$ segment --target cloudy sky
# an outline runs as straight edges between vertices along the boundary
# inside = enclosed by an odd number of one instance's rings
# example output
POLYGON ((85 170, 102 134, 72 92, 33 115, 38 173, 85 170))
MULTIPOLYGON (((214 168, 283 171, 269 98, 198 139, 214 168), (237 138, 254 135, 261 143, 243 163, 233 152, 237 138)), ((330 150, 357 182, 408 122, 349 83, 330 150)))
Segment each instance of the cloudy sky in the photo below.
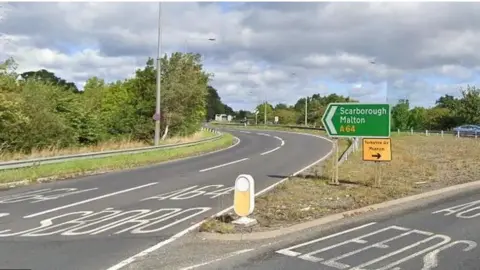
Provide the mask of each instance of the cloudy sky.
MULTIPOLYGON (((438 97, 445 94, 458 95, 459 86, 478 85, 480 66, 480 3, 332 3, 326 2, 320 3, 192 3, 162 3, 162 53, 191 51, 203 54, 206 69, 216 75, 212 83, 224 101, 235 109, 251 109, 265 98, 272 103, 284 102, 292 104, 300 97, 316 93, 325 94, 334 93, 351 96, 365 102, 394 102, 400 98, 409 98, 414 105, 431 106, 438 97)), ((149 56, 156 57, 158 14, 158 3, 86 3, 22 3, 0 4, 0 39, 0 60, 12 56, 18 63, 20 72, 45 68, 68 80, 74 81, 80 89, 89 77, 96 76, 112 81, 132 76, 135 69, 143 65, 149 56)))

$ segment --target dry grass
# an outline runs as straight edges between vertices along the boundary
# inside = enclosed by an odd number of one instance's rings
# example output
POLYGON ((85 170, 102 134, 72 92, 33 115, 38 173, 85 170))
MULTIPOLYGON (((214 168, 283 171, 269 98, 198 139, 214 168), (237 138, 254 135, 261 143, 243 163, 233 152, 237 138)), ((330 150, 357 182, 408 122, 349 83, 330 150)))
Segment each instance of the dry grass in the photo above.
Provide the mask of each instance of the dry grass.
POLYGON ((331 163, 326 162, 313 168, 301 177, 293 178, 281 185, 271 192, 257 198, 255 207, 254 216, 260 224, 254 230, 262 230, 281 227, 304 221, 318 218, 326 215, 355 209, 369 205, 448 186, 459 184, 480 179, 480 171, 478 167, 480 159, 480 140, 459 138, 450 136, 392 135, 393 161, 381 164, 382 176, 382 185, 374 188, 374 166, 379 164, 361 161, 361 150, 351 156, 339 169, 340 186, 329 185, 332 170, 331 163))
POLYGON ((202 223, 199 229, 200 232, 221 233, 222 234, 230 233, 234 233, 235 231, 235 225, 230 222, 234 221, 230 215, 223 215, 223 216, 212 218, 207 219, 206 221, 202 223))
MULTIPOLYGON (((28 159, 74 154, 93 152, 98 152, 110 150, 116 150, 152 146, 149 143, 125 139, 123 140, 114 140, 102 142, 96 145, 80 147, 58 148, 54 146, 46 149, 33 149, 30 154, 18 153, 20 152, 10 153, 0 152, 0 161, 28 159)), ((171 144, 189 142, 195 141, 213 135, 212 133, 205 131, 201 131, 187 137, 177 137, 169 138, 161 142, 161 144, 171 144)))

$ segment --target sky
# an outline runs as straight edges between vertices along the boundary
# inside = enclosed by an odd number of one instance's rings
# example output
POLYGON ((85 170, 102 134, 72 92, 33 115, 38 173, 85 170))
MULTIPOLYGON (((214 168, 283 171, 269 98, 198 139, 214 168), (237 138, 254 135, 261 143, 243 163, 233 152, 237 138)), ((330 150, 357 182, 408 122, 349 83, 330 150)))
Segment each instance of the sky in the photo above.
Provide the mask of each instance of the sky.
MULTIPOLYGON (((374 2, 366 3, 320 2, 299 3, 275 2, 260 3, 180 2, 162 4, 162 54, 176 52, 194 52, 202 54, 206 70, 215 74, 210 84, 216 88, 223 101, 235 109, 251 110, 261 102, 294 104, 299 98, 317 93, 323 95, 334 93, 354 98, 362 102, 394 102, 407 97, 413 106, 432 106, 439 97, 446 94, 458 96, 462 87, 480 84, 480 3, 374 2)), ((18 2, 0 5, 0 61, 12 56, 19 65, 17 72, 36 70, 44 68, 67 80, 75 82, 80 90, 88 78, 96 76, 110 82, 132 77, 136 68, 142 68, 149 57, 157 57, 158 3, 140 2, 125 3, 77 2, 28 3, 18 2)))

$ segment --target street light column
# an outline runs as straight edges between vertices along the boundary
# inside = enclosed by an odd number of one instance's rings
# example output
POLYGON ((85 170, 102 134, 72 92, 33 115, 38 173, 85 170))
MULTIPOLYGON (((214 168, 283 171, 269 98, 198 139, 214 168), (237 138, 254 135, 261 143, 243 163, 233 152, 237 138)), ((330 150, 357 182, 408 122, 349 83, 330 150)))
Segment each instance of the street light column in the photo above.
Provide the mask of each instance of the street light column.
POLYGON ((308 118, 308 95, 305 100, 305 126, 309 125, 308 124, 307 122, 308 118))
POLYGON ((157 65, 156 88, 156 109, 155 116, 156 114, 155 125, 155 132, 154 143, 157 147, 159 145, 160 135, 161 117, 160 113, 161 107, 161 58, 160 60, 161 54, 161 16, 162 6, 160 1, 158 4, 158 28, 157 51, 157 65))

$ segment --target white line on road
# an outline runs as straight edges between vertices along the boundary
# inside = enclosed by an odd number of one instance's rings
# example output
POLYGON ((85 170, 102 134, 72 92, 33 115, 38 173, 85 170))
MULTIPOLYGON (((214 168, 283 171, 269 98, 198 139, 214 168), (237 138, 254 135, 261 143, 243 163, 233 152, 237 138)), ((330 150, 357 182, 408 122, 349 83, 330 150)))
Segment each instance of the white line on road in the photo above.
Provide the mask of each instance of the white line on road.
POLYGON ((282 147, 285 143, 285 141, 281 138, 277 136, 275 136, 273 137, 281 141, 281 145, 282 147))
POLYGON ((260 155, 265 155, 273 152, 281 148, 280 146, 278 147, 277 147, 271 150, 261 153, 260 155))
POLYGON ((147 184, 127 189, 111 193, 96 197, 81 201, 51 209, 36 213, 25 216, 23 217, 26 218, 30 218, 34 217, 53 212, 67 208, 83 204, 102 199, 113 196, 132 191, 142 188, 158 184, 158 182, 154 182, 147 184))
POLYGON ((293 246, 288 248, 276 251, 276 253, 294 257, 301 254, 302 253, 292 251, 292 249, 295 249, 304 246, 308 245, 328 239, 341 235, 361 229, 376 224, 376 222, 372 222, 363 225, 346 230, 320 238, 293 246))
POLYGON ((2 217, 10 215, 9 213, 0 213, 0 217, 2 217))
POLYGON ((270 137, 271 135, 270 134, 262 133, 256 133, 257 135, 266 136, 270 137))
POLYGON ((243 249, 245 250, 241 250, 230 253, 223 257, 203 263, 198 264, 184 268, 180 269, 183 270, 189 270, 203 266, 225 259, 238 255, 244 253, 255 250, 253 249, 243 249))
POLYGON ((250 134, 252 132, 246 131, 240 131, 241 133, 250 134))
POLYGON ((277 136, 272 136, 276 139, 281 141, 281 145, 280 146, 265 152, 260 154, 261 155, 266 155, 275 151, 279 149, 283 146, 284 146, 285 143, 283 139, 277 136))
MULTIPOLYGON (((202 225, 205 221, 201 221, 179 232, 171 237, 152 246, 122 261, 105 270, 118 270, 151 253, 171 243, 190 232, 196 229, 202 225)), ((304 171, 310 168, 316 164, 323 161, 329 157, 333 152, 333 147, 326 155, 317 160, 305 167, 291 175, 295 176, 304 171)), ((289 179, 288 177, 287 177, 269 186, 255 194, 256 197, 270 190, 289 179)), ((279 132, 314 137, 325 140, 333 144, 333 141, 325 137, 317 135, 305 133, 299 133, 284 131, 277 131, 279 132)), ((234 206, 231 206, 215 214, 211 217, 219 216, 232 210, 234 206)))
POLYGON ((241 162, 250 159, 248 158, 242 158, 244 159, 237 160, 227 163, 226 163, 219 165, 204 169, 203 169, 198 172, 203 172, 208 171, 219 168, 233 164, 241 162))

